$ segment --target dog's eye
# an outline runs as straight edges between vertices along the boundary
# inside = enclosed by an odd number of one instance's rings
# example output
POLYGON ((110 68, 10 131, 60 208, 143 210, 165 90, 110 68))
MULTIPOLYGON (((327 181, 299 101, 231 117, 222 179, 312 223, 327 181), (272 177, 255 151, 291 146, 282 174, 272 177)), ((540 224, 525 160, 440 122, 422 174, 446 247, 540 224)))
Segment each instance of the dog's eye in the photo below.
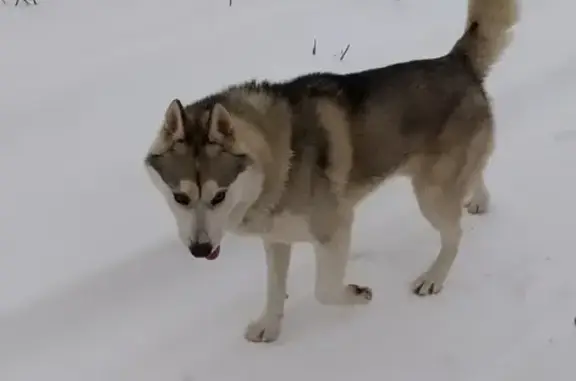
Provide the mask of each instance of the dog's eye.
POLYGON ((175 201, 179 204, 184 206, 188 206, 190 204, 191 200, 189 196, 184 193, 174 193, 173 196, 175 201))
POLYGON ((226 191, 224 190, 220 190, 222 191, 218 191, 211 201, 212 202, 210 202, 213 207, 223 202, 226 196, 226 191))

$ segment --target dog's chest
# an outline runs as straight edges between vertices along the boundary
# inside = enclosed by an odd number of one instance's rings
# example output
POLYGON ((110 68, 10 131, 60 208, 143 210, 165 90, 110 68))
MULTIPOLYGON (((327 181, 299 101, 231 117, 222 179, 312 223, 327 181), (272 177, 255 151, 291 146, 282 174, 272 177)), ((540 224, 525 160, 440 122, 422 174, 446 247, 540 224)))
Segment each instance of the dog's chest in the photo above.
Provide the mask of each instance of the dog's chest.
POLYGON ((283 212, 276 215, 269 216, 258 216, 248 221, 247 223, 239 225, 236 230, 238 234, 257 235, 264 239, 279 242, 291 243, 296 242, 308 242, 313 241, 313 237, 308 219, 301 215, 297 215, 287 212, 283 212))

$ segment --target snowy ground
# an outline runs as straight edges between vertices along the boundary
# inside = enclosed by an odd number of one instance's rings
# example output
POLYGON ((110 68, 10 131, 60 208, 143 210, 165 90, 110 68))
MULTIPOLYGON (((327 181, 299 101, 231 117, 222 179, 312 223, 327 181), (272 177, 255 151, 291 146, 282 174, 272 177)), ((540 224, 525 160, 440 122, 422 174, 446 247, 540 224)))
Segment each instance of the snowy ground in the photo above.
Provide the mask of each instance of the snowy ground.
POLYGON ((442 295, 421 299, 409 293, 409 283, 435 256, 439 239, 419 214, 407 183, 395 181, 362 204, 348 277, 373 286, 375 298, 369 307, 331 308, 318 305, 311 294, 313 262, 309 246, 299 246, 291 271, 287 315, 281 340, 271 345, 253 345, 242 340, 244 325, 259 314, 263 301, 264 269, 263 254, 258 241, 230 236, 218 262, 194 261, 178 241, 172 217, 146 177, 141 161, 170 99, 177 96, 188 102, 227 84, 253 77, 279 79, 314 70, 351 71, 408 59, 443 54, 453 43, 463 27, 466 6, 463 0, 427 1, 405 0, 235 0, 231 8, 226 0, 83 0, 40 0, 39 7, 0 7, 0 381, 194 381, 327 379, 332 380, 533 381, 574 379, 576 344, 576 236, 571 229, 574 210, 576 147, 576 48, 570 29, 576 7, 571 0, 526 0, 516 40, 487 83, 495 101, 498 124, 498 145, 487 175, 494 202, 491 215, 466 218, 462 250, 442 295), (336 56, 349 43, 352 47, 342 63, 336 56), (313 37, 318 39, 318 55, 311 55, 313 37))

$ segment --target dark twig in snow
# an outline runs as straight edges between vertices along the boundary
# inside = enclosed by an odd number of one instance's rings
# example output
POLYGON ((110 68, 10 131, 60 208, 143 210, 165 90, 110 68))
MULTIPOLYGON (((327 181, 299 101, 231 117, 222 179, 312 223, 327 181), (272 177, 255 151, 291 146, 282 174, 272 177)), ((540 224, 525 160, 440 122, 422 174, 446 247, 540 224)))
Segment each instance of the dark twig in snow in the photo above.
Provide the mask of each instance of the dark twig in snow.
POLYGON ((344 61, 342 60, 344 59, 346 55, 349 50, 350 46, 350 44, 348 44, 345 49, 341 52, 340 59, 340 61, 344 61))
MULTIPOLYGON (((28 0, 23 0, 26 4, 27 5, 31 5, 30 1, 28 0)), ((18 5, 20 1, 21 0, 16 0, 15 5, 15 6, 19 6, 18 5)), ((32 3, 35 5, 37 5, 37 0, 32 0, 32 3)), ((6 2, 3 0, 4 4, 6 2)))

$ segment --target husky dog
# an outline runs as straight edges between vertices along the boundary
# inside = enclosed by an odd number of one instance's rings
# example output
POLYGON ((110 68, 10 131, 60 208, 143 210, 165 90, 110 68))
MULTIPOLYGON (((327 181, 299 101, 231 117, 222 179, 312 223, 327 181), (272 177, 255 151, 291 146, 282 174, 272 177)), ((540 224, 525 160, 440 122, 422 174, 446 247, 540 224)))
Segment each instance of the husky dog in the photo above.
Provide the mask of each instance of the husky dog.
POLYGON ((280 83, 253 81, 233 86, 185 106, 176 98, 167 107, 163 124, 145 159, 145 164, 154 183, 164 196, 176 219, 181 240, 194 257, 212 260, 218 258, 224 231, 261 236, 266 254, 267 272, 267 290, 265 307, 259 319, 249 324, 245 333, 246 340, 257 342, 271 342, 279 337, 284 310, 286 285, 292 243, 311 242, 316 254, 315 299, 324 305, 343 305, 367 304, 373 297, 370 287, 344 283, 355 206, 394 174, 409 176, 422 214, 440 234, 441 244, 438 256, 425 273, 415 280, 412 290, 419 295, 436 294, 441 290, 457 254, 462 234, 461 223, 463 205, 471 213, 482 213, 488 209, 489 195, 483 179, 483 171, 493 150, 494 122, 490 103, 482 83, 510 40, 512 28, 517 21, 518 6, 516 0, 469 0, 466 30, 447 55, 432 59, 416 60, 349 74, 313 73, 280 83))

